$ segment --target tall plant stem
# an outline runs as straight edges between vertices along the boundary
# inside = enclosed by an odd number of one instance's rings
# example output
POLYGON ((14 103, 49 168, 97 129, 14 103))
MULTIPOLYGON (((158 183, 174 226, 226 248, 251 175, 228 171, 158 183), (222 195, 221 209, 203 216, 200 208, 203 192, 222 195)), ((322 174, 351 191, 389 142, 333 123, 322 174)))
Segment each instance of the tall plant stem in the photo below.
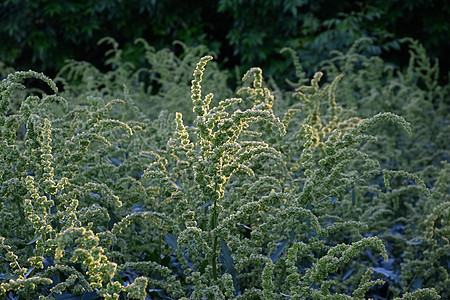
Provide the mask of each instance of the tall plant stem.
POLYGON ((213 279, 216 281, 218 277, 217 272, 217 253, 216 255, 217 249, 218 237, 214 231, 217 227, 217 218, 218 220, 217 211, 217 199, 215 199, 213 209, 211 224, 211 231, 212 229, 214 235, 213 242, 213 250, 212 263, 213 279))

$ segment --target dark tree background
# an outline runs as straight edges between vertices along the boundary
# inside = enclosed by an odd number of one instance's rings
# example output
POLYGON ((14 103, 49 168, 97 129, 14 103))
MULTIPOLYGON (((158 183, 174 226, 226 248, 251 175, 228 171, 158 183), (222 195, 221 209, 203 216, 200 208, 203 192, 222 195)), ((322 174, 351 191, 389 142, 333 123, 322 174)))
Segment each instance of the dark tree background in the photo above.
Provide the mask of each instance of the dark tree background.
POLYGON ((344 50, 359 37, 370 37, 375 43, 366 49, 368 54, 381 55, 389 61, 402 65, 407 62, 406 48, 399 43, 399 38, 408 37, 418 39, 425 47, 432 58, 439 58, 441 67, 441 79, 446 81, 450 63, 450 2, 445 0, 370 0, 366 1, 302 0, 225 0, 213 1, 191 0, 187 1, 167 0, 5 0, 0 3, 0 61, 19 70, 28 69, 42 71, 51 76, 70 58, 88 61, 99 67, 103 67, 104 55, 107 45, 97 45, 97 41, 103 37, 110 36, 117 40, 123 49, 125 58, 136 63, 142 62, 141 49, 133 43, 136 38, 143 37, 156 48, 171 47, 174 40, 180 40, 189 45, 204 44, 219 56, 217 61, 229 69, 239 65, 244 69, 254 66, 261 66, 267 76, 286 71, 289 59, 279 54, 281 48, 288 46, 297 51, 307 71, 315 71, 318 62, 328 57, 330 49, 344 50))

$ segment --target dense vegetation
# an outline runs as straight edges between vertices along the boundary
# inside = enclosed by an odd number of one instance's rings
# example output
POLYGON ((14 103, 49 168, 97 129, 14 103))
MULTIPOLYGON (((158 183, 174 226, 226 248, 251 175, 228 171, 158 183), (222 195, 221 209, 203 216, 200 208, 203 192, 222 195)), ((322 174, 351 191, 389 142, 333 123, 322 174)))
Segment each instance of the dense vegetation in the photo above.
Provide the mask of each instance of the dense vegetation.
POLYGON ((407 52, 399 52, 402 38, 406 36, 419 40, 425 47, 432 58, 440 57, 442 69, 441 77, 446 77, 450 64, 449 52, 450 48, 450 3, 445 0, 371 0, 367 1, 331 0, 226 0, 210 1, 192 0, 188 1, 168 0, 161 1, 149 0, 84 0, 5 0, 0 2, 0 60, 18 70, 37 70, 52 76, 70 59, 89 61, 99 68, 103 67, 105 47, 96 45, 97 41, 109 35, 119 42, 127 60, 141 65, 145 62, 140 55, 141 49, 134 44, 135 38, 144 38, 158 49, 171 47, 174 40, 180 40, 190 46, 206 45, 210 50, 218 54, 218 63, 229 69, 239 66, 241 74, 255 65, 262 68, 267 76, 286 76, 288 60, 277 54, 282 47, 292 47, 302 58, 303 66, 310 76, 315 72, 320 61, 329 58, 330 49, 344 51, 360 37, 369 37, 375 42, 364 51, 371 55, 380 55, 396 64, 407 65, 407 52))
POLYGON ((450 299, 450 240, 449 104, 450 3, 442 0, 425 1, 237 0, 204 1, 104 0, 7 0, 0 2, 0 256, 0 299, 450 299))
POLYGON ((220 69, 205 47, 190 47, 178 42, 183 51, 179 56, 167 49, 157 51, 143 40, 138 40, 146 68, 130 63, 114 40, 107 38, 101 43, 112 48, 107 54, 107 71, 102 71, 89 63, 72 61, 65 65, 53 80, 37 72, 16 72, 3 68, 0 94, 0 296, 9 299, 142 299, 331 299, 449 299, 450 218, 448 146, 450 85, 438 84, 439 68, 427 56, 420 43, 408 39, 410 61, 404 70, 387 64, 378 56, 366 55, 371 39, 360 39, 344 52, 335 51, 317 66, 320 71, 309 77, 293 49, 285 48, 280 55, 292 59, 296 79, 288 78, 284 85, 264 76, 262 69, 253 66, 243 76, 235 92, 228 87, 229 73, 220 69), (45 89, 25 88, 31 77, 47 85, 45 89))

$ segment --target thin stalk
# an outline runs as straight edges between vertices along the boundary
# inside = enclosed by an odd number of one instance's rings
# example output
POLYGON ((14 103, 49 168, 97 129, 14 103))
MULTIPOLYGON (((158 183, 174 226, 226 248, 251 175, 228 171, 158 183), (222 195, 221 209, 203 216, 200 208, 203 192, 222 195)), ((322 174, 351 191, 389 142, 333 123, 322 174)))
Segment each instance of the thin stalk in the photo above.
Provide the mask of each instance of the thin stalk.
MULTIPOLYGON (((218 238, 215 232, 213 232, 214 236, 213 241, 213 250, 212 265, 213 279, 216 281, 218 277, 217 270, 217 253, 216 255, 217 250, 218 238)), ((214 202, 213 211, 211 225, 211 230, 214 230, 217 226, 217 218, 218 220, 217 211, 217 200, 216 198, 214 202)))
POLYGON ((283 282, 283 278, 285 277, 286 271, 286 265, 283 261, 282 263, 281 271, 281 275, 278 277, 276 285, 277 287, 277 291, 280 291, 281 290, 281 286, 283 282))
POLYGON ((21 225, 25 224, 25 217, 24 212, 22 207, 21 202, 19 199, 16 203, 18 208, 19 218, 19 224, 21 225))
POLYGON ((161 266, 162 247, 162 238, 163 240, 162 234, 162 230, 161 230, 159 235, 158 248, 159 246, 158 253, 158 262, 161 266))

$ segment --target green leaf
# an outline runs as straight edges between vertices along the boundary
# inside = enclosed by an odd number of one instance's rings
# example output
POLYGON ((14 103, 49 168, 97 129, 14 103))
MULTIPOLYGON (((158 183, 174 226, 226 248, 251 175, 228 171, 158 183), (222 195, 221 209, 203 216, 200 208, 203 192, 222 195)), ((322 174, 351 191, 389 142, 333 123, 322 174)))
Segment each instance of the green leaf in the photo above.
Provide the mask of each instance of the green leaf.
POLYGON ((169 233, 165 233, 167 234, 164 234, 164 239, 167 244, 175 250, 177 250, 178 247, 177 242, 177 237, 174 235, 169 233))
POLYGON ((30 245, 37 241, 42 235, 43 234, 38 234, 40 235, 37 235, 34 239, 27 243, 27 245, 30 245))
POLYGON ((14 280, 18 278, 18 276, 12 275, 10 274, 0 273, 0 279, 10 279, 14 280))
POLYGON ((280 258, 288 244, 289 244, 289 239, 286 239, 282 241, 277 243, 277 246, 273 253, 270 256, 270 258, 274 264, 279 258, 280 258))
POLYGON ((220 240, 221 248, 221 258, 223 259, 225 267, 225 273, 227 273, 231 275, 233 280, 233 285, 235 289, 236 293, 238 290, 238 286, 236 276, 236 272, 233 259, 231 253, 231 251, 228 246, 226 242, 222 239, 220 240))

